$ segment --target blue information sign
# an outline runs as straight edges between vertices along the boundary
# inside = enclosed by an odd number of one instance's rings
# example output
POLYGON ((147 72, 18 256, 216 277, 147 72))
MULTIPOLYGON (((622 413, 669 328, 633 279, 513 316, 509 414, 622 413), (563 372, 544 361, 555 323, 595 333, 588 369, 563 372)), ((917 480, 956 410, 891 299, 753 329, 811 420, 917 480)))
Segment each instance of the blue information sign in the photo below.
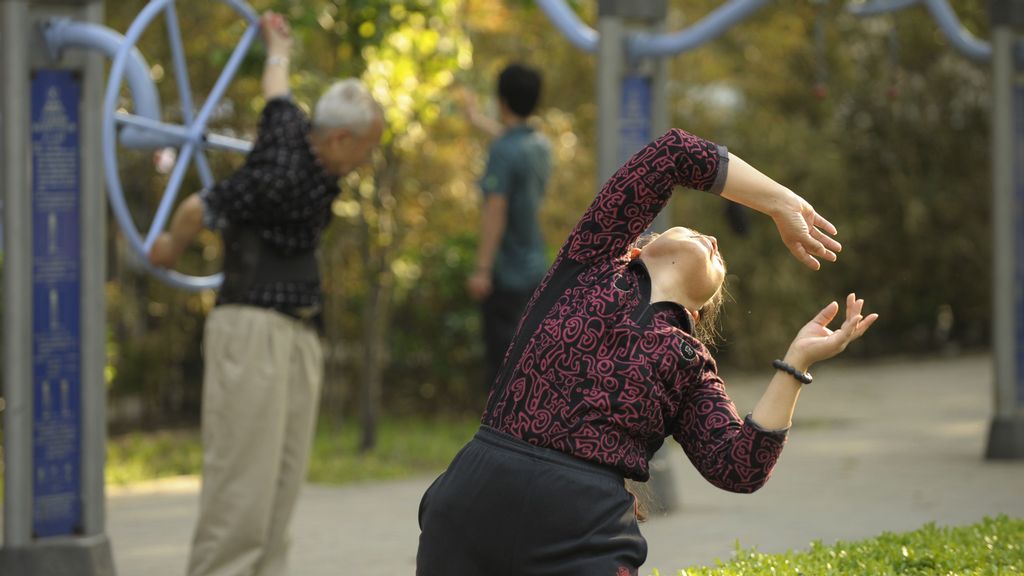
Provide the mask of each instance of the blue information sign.
POLYGON ((1016 397, 1018 408, 1024 407, 1024 87, 1018 81, 1014 85, 1014 113, 1015 125, 1014 200, 1013 207, 1014 221, 1013 228, 1014 250, 1014 268, 1012 278, 1014 289, 1014 314, 1016 329, 1015 339, 1016 397))
POLYGON ((634 75, 625 77, 622 84, 620 118, 619 163, 623 163, 639 150, 649 143, 652 138, 652 98, 651 79, 647 77, 634 75))
POLYGON ((78 115, 81 92, 80 78, 72 72, 61 70, 41 70, 34 73, 31 84, 31 126, 33 249, 33 394, 34 417, 33 442, 33 527, 36 538, 73 534, 81 530, 80 455, 81 451, 80 366, 80 274, 81 256, 79 242, 80 212, 80 144, 78 115))

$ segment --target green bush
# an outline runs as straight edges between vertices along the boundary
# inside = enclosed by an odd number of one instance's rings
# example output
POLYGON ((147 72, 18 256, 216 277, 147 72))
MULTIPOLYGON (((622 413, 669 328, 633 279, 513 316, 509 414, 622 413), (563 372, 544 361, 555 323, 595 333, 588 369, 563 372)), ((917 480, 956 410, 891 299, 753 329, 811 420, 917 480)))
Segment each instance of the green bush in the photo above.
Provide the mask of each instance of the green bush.
MULTIPOLYGON (((809 551, 780 554, 765 554, 752 550, 737 549, 736 559, 713 567, 692 567, 678 572, 676 576, 704 576, 867 575, 874 576, 897 575, 1018 575, 1024 572, 1024 519, 1014 519, 1001 515, 996 518, 986 518, 977 524, 961 527, 938 527, 930 523, 918 530, 902 534, 884 533, 876 538, 850 543, 840 541, 830 547, 814 541, 809 551)), ((655 569, 652 576, 662 576, 655 569)))

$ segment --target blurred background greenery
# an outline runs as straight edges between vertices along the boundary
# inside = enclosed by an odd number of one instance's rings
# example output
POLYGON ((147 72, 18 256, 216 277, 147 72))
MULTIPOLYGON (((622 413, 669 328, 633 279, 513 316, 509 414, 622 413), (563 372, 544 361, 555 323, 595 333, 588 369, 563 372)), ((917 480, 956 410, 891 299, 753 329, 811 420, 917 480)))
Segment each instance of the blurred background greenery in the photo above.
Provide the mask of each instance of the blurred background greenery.
MULTIPOLYGON (((784 350, 796 329, 829 301, 855 290, 881 318, 875 329, 846 354, 852 360, 888 355, 949 353, 988 346, 990 317, 989 146, 989 72, 952 51, 923 8, 864 21, 844 13, 840 3, 778 0, 704 48, 673 58, 668 89, 672 124, 722 144, 806 198, 838 226, 845 249, 839 262, 813 274, 790 258, 769 219, 753 214, 743 235, 728 225, 725 202, 696 192, 680 191, 671 205, 672 221, 716 235, 729 264, 730 301, 725 309, 718 361, 738 369, 762 369, 784 350), (815 22, 824 27, 824 42, 815 42, 815 22)), ((330 81, 349 74, 362 77, 386 107, 389 128, 373 174, 349 178, 334 206, 335 217, 321 251, 325 282, 327 374, 322 409, 325 419, 363 421, 361 447, 374 446, 377 419, 429 414, 466 418, 482 409, 482 347, 476 306, 463 289, 474 252, 479 197, 475 186, 488 144, 465 120, 455 95, 462 88, 475 91, 493 112, 493 78, 505 63, 517 59, 540 67, 546 80, 538 122, 553 144, 555 170, 543 211, 543 226, 552 256, 595 194, 596 60, 569 45, 531 1, 517 0, 259 0, 253 7, 288 14, 298 38, 293 64, 294 96, 307 108, 330 81)), ((108 327, 110 413, 114 430, 190 426, 198 422, 202 362, 200 350, 203 317, 213 304, 213 294, 191 294, 172 289, 137 271, 112 221, 109 234, 108 327)), ((226 7, 198 3, 195 11, 180 10, 192 85, 200 101, 214 81, 244 25, 226 7)), ((213 120, 217 130, 251 137, 263 102, 258 95, 262 53, 256 46, 213 120)), ((166 181, 147 154, 124 152, 122 180, 141 224, 147 226, 166 181)), ((167 118, 180 118, 167 44, 158 24, 140 42, 163 97, 167 118)), ((220 247, 215 235, 206 233, 179 269, 193 274, 218 270, 220 247)), ((672 2, 667 30, 681 29, 720 4, 711 0, 672 2)), ((985 3, 956 0, 950 2, 968 29, 984 39, 988 35, 985 3)), ((122 0, 107 6, 108 26, 124 31, 145 1, 122 0)), ((216 174, 225 174, 242 159, 228 153, 212 157, 216 174)), ((597 1, 571 3, 585 21, 594 23, 597 1)))

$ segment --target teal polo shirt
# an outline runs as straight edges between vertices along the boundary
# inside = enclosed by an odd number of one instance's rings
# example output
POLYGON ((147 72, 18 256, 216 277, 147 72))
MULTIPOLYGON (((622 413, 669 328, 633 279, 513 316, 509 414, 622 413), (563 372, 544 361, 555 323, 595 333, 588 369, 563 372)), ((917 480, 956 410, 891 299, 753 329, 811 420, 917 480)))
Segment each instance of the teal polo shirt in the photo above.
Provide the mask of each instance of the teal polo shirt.
POLYGON ((546 138, 528 125, 524 124, 508 129, 490 145, 485 175, 478 182, 485 198, 494 194, 505 196, 508 206, 506 227, 494 262, 493 279, 496 288, 508 290, 533 290, 541 281, 547 270, 547 260, 538 218, 539 209, 551 173, 551 158, 550 145, 546 138))

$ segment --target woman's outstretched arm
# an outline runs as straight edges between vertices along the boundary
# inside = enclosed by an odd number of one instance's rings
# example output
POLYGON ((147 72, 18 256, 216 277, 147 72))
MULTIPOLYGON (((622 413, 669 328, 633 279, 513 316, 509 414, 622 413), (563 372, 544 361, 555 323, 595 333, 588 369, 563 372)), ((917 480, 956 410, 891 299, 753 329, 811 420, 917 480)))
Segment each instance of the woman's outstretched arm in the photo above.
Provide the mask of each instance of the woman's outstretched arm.
POLYGON ((730 154, 728 172, 721 196, 772 217, 786 246, 799 261, 815 271, 820 268, 819 258, 834 262, 842 245, 832 237, 838 233, 835 226, 816 212, 808 202, 787 188, 776 182, 734 154, 730 154))
POLYGON ((633 155, 604 185, 596 198, 576 226, 563 248, 563 254, 579 262, 618 258, 624 254, 631 243, 646 230, 666 204, 676 186, 718 193, 725 178, 727 151, 718 145, 678 129, 673 129, 633 155))
MULTIPOLYGON (((838 330, 833 331, 827 327, 835 318, 839 310, 839 303, 831 302, 798 332, 783 360, 801 372, 806 372, 812 364, 832 357, 845 350, 848 344, 862 336, 878 318, 878 314, 862 315, 864 302, 851 293, 846 298, 846 318, 838 330)), ((751 414, 752 421, 767 430, 784 429, 790 426, 798 397, 803 385, 787 372, 777 371, 751 414)))

